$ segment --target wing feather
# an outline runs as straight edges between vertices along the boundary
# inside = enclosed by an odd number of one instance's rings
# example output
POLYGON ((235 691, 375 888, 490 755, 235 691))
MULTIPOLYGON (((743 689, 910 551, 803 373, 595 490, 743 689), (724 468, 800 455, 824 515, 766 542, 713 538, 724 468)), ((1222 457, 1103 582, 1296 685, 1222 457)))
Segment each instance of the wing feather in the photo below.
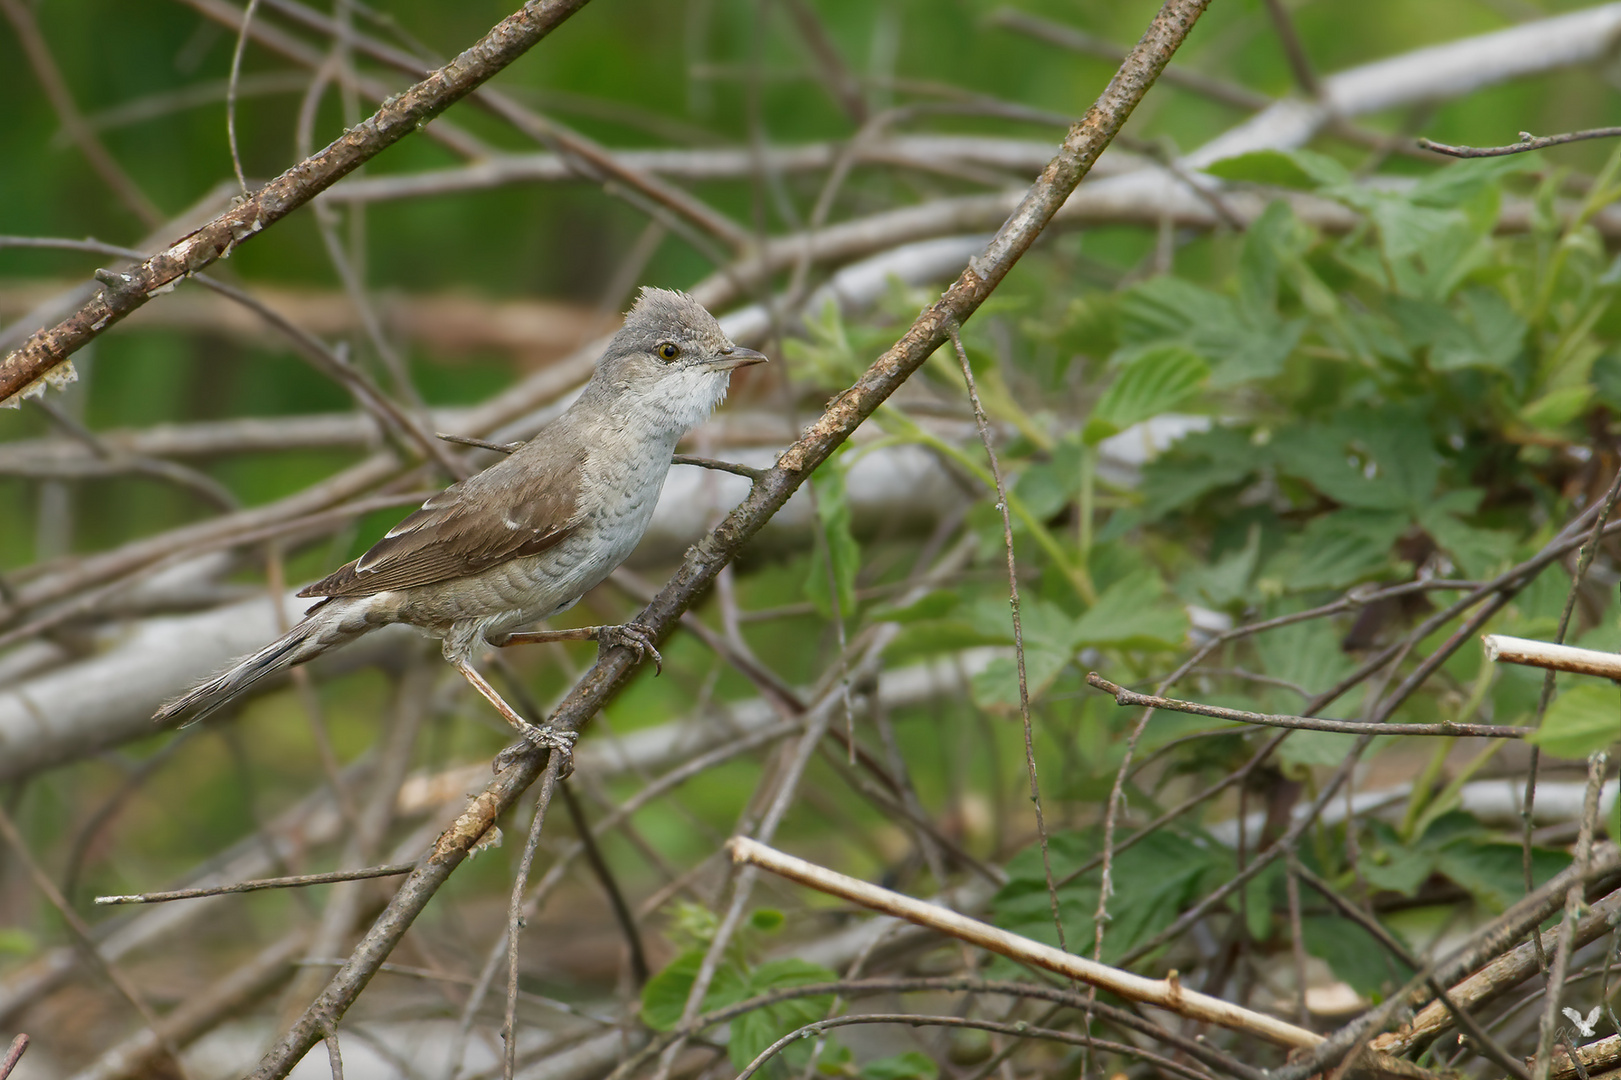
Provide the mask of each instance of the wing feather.
POLYGON ((538 554, 561 542, 578 528, 578 486, 585 450, 561 467, 538 469, 510 458, 433 496, 358 559, 300 592, 299 596, 352 597, 431 584, 472 576, 514 559, 538 554))

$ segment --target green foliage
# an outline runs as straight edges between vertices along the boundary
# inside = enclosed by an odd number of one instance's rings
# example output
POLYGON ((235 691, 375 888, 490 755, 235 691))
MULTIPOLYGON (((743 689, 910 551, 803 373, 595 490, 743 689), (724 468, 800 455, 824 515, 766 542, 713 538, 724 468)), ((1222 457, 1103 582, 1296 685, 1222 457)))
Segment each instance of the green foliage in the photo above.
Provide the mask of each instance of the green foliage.
POLYGON ((1550 705, 1542 724, 1527 740, 1553 755, 1566 758, 1582 758, 1592 752, 1605 749, 1621 738, 1621 702, 1614 687, 1591 681, 1581 683, 1562 692, 1550 705))
MULTIPOLYGON (((1111 916, 1103 953, 1104 962, 1110 962, 1170 924, 1185 906, 1208 886, 1233 870, 1229 853, 1165 830, 1116 855, 1113 866, 1114 893, 1108 905, 1111 916)), ((1054 945, 1058 942, 1040 850, 1034 845, 1015 856, 1007 865, 1009 880, 992 901, 993 920, 1002 928, 1054 945)), ((1090 949, 1098 897, 1098 870, 1093 870, 1058 888, 1060 918, 1071 949, 1090 949)), ((1060 881, 1097 853, 1096 833, 1053 833, 1049 842, 1054 879, 1060 881)))
MULTIPOLYGON (((829 969, 791 957, 750 964, 742 947, 733 947, 719 963, 704 998, 701 1013, 708 1013, 775 991, 834 981, 839 977, 829 969)), ((788 998, 753 1009, 730 1021, 725 1038, 733 1067, 741 1069, 783 1035, 825 1017, 832 1003, 831 994, 788 998)), ((672 1031, 680 1021, 707 951, 707 941, 685 951, 647 981, 642 991, 642 1019, 654 1030, 672 1031)), ((774 933, 784 925, 784 913, 773 909, 759 909, 750 914, 749 926, 755 933, 774 933)), ((812 1048, 807 1044, 794 1044, 782 1056, 788 1063, 803 1065, 812 1048)), ((697 929, 712 939, 716 927, 712 923, 697 929)))

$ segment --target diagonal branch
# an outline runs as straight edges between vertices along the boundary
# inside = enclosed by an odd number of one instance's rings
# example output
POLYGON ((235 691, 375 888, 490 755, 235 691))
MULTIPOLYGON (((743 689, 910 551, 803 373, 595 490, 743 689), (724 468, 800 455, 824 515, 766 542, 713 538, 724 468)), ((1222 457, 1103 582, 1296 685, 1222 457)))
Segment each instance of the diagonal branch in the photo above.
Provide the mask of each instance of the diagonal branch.
POLYGON ((31 387, 108 327, 145 304, 158 291, 228 255, 234 247, 292 213, 347 174, 429 122, 517 59, 589 0, 535 0, 496 25, 483 39, 406 91, 388 100, 370 117, 192 233, 127 272, 107 275, 100 292, 55 326, 39 330, 0 363, 0 404, 31 387))
MULTIPOLYGON (((1032 244, 1124 124, 1207 6, 1209 0, 1167 0, 1143 37, 1084 118, 1072 126, 1058 152, 993 239, 935 304, 922 312, 906 333, 824 412, 751 489, 749 496, 712 532, 692 548, 670 582, 637 619, 657 636, 667 633, 748 540, 754 536, 829 455, 948 339, 948 328, 972 316, 1032 244)), ((483 834, 544 770, 543 758, 532 754, 521 757, 476 797, 409 878, 330 984, 252 1074, 253 1080, 281 1080, 354 1001, 413 922, 483 834)), ((628 649, 608 649, 553 713, 548 722, 561 730, 578 731, 629 677, 636 659, 628 649)))

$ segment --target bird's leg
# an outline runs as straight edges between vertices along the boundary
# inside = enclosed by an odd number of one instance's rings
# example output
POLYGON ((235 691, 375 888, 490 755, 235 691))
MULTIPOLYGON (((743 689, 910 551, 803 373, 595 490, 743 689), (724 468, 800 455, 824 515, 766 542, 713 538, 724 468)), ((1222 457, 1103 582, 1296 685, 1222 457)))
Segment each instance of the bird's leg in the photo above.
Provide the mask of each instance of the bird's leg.
POLYGON ((649 660, 655 664, 656 674, 662 674, 662 656, 654 645, 652 629, 643 624, 631 623, 594 626, 560 630, 534 631, 513 633, 498 642, 491 642, 499 647, 565 641, 595 640, 599 645, 599 653, 616 646, 622 646, 636 651, 643 660, 649 660))
POLYGON ((494 761, 494 771, 499 773, 512 763, 512 758, 527 748, 544 748, 564 755, 559 775, 565 777, 572 772, 572 752, 577 733, 558 730, 550 726, 537 726, 524 719, 507 703, 490 683, 466 660, 455 661, 456 668, 475 689, 490 702, 505 720, 519 731, 525 743, 504 750, 494 761))

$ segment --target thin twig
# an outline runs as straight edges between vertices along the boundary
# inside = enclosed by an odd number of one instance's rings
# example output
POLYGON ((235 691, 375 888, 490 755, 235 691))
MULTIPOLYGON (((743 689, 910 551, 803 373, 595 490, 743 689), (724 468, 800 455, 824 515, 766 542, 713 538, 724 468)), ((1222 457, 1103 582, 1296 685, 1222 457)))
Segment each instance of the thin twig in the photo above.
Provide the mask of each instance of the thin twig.
POLYGON ((41 893, 56 911, 91 964, 116 988, 121 996, 133 1007, 156 1038, 173 1059, 173 1066, 179 1073, 182 1080, 188 1080, 188 1074, 180 1058, 178 1046, 166 1034, 158 1017, 140 991, 120 969, 106 959, 96 947, 92 930, 68 903, 33 855, 9 814, 0 806, 0 838, 10 845, 16 857, 41 893))
POLYGON ((749 1080, 778 1053, 796 1041, 844 1026, 870 1024, 897 1024, 913 1026, 937 1026, 984 1030, 1024 1038, 1039 1038, 1098 1049, 1142 1060, 1164 1073, 1196 1080, 1209 1080, 1209 1074, 1133 1045, 1093 1038, 1089 1035, 1028 1025, 1023 1022, 1005 1022, 948 1016, 902 1013, 892 1014, 873 1013, 835 1017, 808 1024, 782 1037, 765 1049, 737 1076, 736 1080, 749 1080))
POLYGON ((650 969, 637 925, 622 892, 595 839, 595 834, 570 783, 564 782, 561 786, 564 801, 586 860, 607 896, 616 921, 624 938, 629 955, 631 975, 636 989, 640 990, 650 976, 650 969))
POLYGON ((23 0, 0 0, 0 11, 11 24, 20 45, 62 127, 110 191, 148 228, 160 226, 166 217, 150 200, 106 148, 94 129, 84 118, 40 29, 32 7, 23 0))
POLYGON ((1028 689, 1012 524, 1006 489, 992 439, 989 421, 979 397, 971 366, 961 339, 959 326, 953 322, 948 328, 973 411, 980 439, 987 455, 997 498, 996 505, 1002 520, 1023 739, 1030 796, 1033 805, 1051 913, 1060 949, 1068 952, 1057 889, 1052 869, 1048 837, 1040 794, 1033 744, 1033 733, 1028 689))
POLYGON ((516 1012, 518 993, 520 931, 524 923, 523 910, 528 880, 551 798, 559 781, 563 755, 554 751, 548 754, 545 770, 540 778, 540 788, 526 842, 514 880, 509 903, 506 940, 508 961, 506 1006, 502 1030, 505 1041, 503 1060, 503 1080, 513 1080, 517 1049, 516 1012))
POLYGON ((741 464, 704 457, 682 454, 677 454, 672 456, 672 463, 676 465, 687 465, 725 472, 745 477, 754 482, 759 482, 768 471, 741 464))
MULTIPOLYGON (((1552 1063, 1552 1046, 1560 1016, 1560 1009, 1578 918, 1581 912, 1584 890, 1582 883, 1573 883, 1566 892, 1563 919, 1560 926, 1553 960, 1547 982, 1546 997, 1532 1069, 1532 1080, 1547 1080, 1552 1063)), ((1597 751, 1589 755, 1587 787, 1573 867, 1582 875, 1591 861, 1595 828, 1597 824, 1599 801, 1609 760, 1606 751, 1597 751)))
MULTIPOLYGON (((1327 900, 1343 916, 1358 924, 1413 973, 1423 968, 1422 961, 1375 918, 1338 894, 1330 884, 1313 873, 1292 856, 1291 869, 1293 875, 1304 881, 1327 900)), ((1518 1080, 1530 1080, 1530 1076, 1523 1063, 1508 1053, 1486 1029, 1469 1014, 1433 976, 1428 981, 1431 992, 1435 994, 1441 1006, 1476 1043, 1487 1057, 1518 1080)), ((1375 1043, 1374 1050, 1385 1049, 1375 1043)))
POLYGON ((1312 67, 1297 29, 1282 0, 1263 0, 1281 44, 1297 86, 1309 98, 1317 99, 1322 97, 1322 87, 1312 67))
POLYGON ((1420 148, 1460 158, 1472 158, 1504 156, 1585 140, 1621 136, 1621 126, 1582 130, 1549 136, 1536 137, 1527 132, 1521 132, 1517 143, 1503 146, 1489 147, 1473 147, 1440 143, 1426 138, 1419 138, 1416 143, 1420 148))
POLYGON ((355 168, 416 131, 522 55, 583 6, 588 0, 543 0, 520 8, 457 58, 405 92, 391 97, 367 120, 164 250, 106 283, 97 294, 55 325, 34 332, 27 341, 0 361, 0 403, 31 386, 91 340, 140 307, 168 285, 207 267, 288 215, 355 168))
POLYGON ((242 62, 249 34, 260 0, 248 0, 233 50, 226 90, 226 123, 228 147, 239 189, 244 198, 249 194, 239 151, 236 126, 236 112, 237 92, 242 62))
POLYGON ((1164 709, 1230 721, 1270 727, 1354 734, 1503 738, 1524 738, 1535 732, 1537 728, 1505 725, 1439 723, 1431 724, 1399 724, 1346 721, 1282 714, 1266 714, 1206 705, 1201 703, 1142 694, 1124 688, 1093 672, 1087 675, 1088 684, 1114 697, 1118 705, 1164 709))
POLYGON ((13 1039, 4 1058, 0 1060, 0 1080, 7 1080, 29 1045, 30 1039, 26 1033, 19 1033, 13 1039))
POLYGON ((413 863, 381 866, 363 869, 253 880, 227 885, 138 894, 96 896, 94 902, 99 905, 118 905, 156 903, 210 896, 244 893, 271 889, 294 888, 348 881, 398 876, 410 873, 417 865, 413 863))

